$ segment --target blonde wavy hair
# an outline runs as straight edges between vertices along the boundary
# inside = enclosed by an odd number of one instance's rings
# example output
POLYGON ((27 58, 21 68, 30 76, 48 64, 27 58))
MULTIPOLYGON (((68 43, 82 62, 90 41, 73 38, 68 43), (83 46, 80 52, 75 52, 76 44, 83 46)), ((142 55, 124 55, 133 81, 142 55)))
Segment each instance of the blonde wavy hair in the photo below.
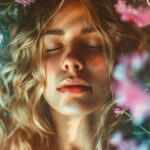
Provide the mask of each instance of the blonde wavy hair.
MULTIPOLYGON (((13 34, 14 39, 11 43, 11 61, 6 64, 1 70, 0 75, 0 149, 3 150, 45 150, 50 149, 49 139, 51 135, 55 135, 55 133, 52 125, 50 119, 49 107, 43 97, 43 93, 45 89, 45 85, 46 81, 44 68, 42 64, 43 55, 42 50, 43 49, 42 36, 45 31, 46 24, 55 16, 66 0, 37 0, 28 10, 24 17, 18 26, 14 29, 13 34), (38 140, 39 145, 35 144, 38 140)), ((142 38, 141 34, 132 26, 120 22, 117 15, 114 11, 114 0, 80 0, 84 8, 87 13, 87 17, 85 18, 99 33, 103 41, 103 46, 106 52, 107 59, 111 81, 111 73, 119 55, 135 49, 137 46, 138 40, 142 38)), ((107 138, 113 130, 116 120, 115 116, 112 120, 112 108, 114 105, 114 100, 109 100, 101 107, 99 119, 99 125, 95 134, 98 138, 95 148, 97 150, 107 149, 107 138), (105 129, 111 128, 109 132, 105 129)))

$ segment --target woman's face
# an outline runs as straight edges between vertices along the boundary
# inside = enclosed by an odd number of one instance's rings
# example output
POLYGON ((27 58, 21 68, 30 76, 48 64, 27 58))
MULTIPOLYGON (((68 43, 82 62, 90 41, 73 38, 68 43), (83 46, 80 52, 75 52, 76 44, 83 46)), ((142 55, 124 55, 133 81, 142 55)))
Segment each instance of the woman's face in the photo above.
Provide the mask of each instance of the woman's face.
POLYGON ((108 69, 106 63, 106 58, 104 55, 104 51, 102 48, 101 40, 97 32, 90 25, 85 19, 86 13, 81 6, 78 1, 67 1, 55 16, 52 20, 50 20, 47 26, 46 31, 43 38, 44 40, 44 61, 46 76, 46 88, 44 94, 44 96, 49 105, 56 111, 64 115, 83 115, 94 111, 100 107, 102 103, 108 99, 110 95, 110 84, 108 78, 108 69))

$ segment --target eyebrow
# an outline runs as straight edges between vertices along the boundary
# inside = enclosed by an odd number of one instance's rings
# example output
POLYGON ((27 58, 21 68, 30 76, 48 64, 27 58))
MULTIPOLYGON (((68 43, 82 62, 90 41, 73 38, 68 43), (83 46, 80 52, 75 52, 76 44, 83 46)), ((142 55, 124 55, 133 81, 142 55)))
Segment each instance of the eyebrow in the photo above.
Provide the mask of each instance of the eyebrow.
POLYGON ((93 33, 91 32, 96 32, 96 30, 94 28, 90 27, 85 27, 87 28, 83 28, 81 31, 82 34, 93 33))
MULTIPOLYGON (((60 36, 65 34, 65 32, 61 29, 50 29, 52 30, 47 30, 44 34, 43 36, 50 35, 57 35, 55 36, 59 35, 57 36, 61 35, 60 36)), ((96 30, 94 28, 90 27, 85 27, 87 28, 84 28, 81 30, 81 34, 85 34, 95 32, 96 30)))
POLYGON ((52 30, 48 30, 44 33, 44 37, 46 35, 64 35, 64 31, 60 29, 50 29, 52 30))

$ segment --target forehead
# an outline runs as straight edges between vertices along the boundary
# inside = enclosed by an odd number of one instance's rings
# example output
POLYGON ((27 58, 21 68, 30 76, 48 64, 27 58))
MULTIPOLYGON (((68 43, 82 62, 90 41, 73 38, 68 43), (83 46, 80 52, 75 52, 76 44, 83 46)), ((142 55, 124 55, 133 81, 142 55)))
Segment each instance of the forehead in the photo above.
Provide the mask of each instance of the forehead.
POLYGON ((87 13, 84 7, 83 8, 83 4, 79 1, 81 0, 68 0, 64 2, 64 3, 58 11, 51 20, 50 19, 47 25, 47 28, 57 28, 61 29, 63 28, 65 30, 69 29, 69 27, 73 27, 80 26, 78 27, 85 26, 90 26, 90 24, 88 20, 87 22, 88 18, 87 13))

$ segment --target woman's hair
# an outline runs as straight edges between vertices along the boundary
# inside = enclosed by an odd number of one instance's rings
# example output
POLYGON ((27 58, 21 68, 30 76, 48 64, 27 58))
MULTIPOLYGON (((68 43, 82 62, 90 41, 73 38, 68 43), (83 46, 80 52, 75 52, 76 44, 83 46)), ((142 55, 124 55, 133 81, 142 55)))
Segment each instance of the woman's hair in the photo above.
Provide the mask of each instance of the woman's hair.
MULTIPOLYGON (((0 77, 0 145, 2 150, 37 150, 50 148, 50 144, 48 142, 50 137, 55 135, 54 129, 50 119, 49 107, 43 97, 46 82, 44 69, 42 63, 43 55, 42 51, 43 47, 42 36, 45 31, 47 23, 52 19, 67 0, 37 0, 34 4, 27 8, 27 12, 13 32, 13 40, 11 44, 11 61, 6 64, 1 70, 0 77)), ((143 48, 142 46, 146 44, 146 36, 133 25, 127 23, 123 23, 118 19, 119 17, 114 10, 114 0, 80 0, 83 7, 87 13, 87 17, 84 18, 99 32, 100 37, 102 37, 103 47, 106 56, 111 80, 111 74, 113 67, 117 62, 119 55, 134 50, 138 47, 143 48), (140 45, 141 41, 143 41, 142 45, 140 45)), ((110 113, 114 104, 114 100, 108 100, 101 108, 101 114, 99 118, 100 122, 95 134, 100 137, 97 139, 96 150, 102 150, 107 144, 106 140, 108 136, 113 130, 113 123, 107 123, 109 117, 111 118, 110 113), (108 132, 106 129, 106 123, 111 130, 108 132)))

